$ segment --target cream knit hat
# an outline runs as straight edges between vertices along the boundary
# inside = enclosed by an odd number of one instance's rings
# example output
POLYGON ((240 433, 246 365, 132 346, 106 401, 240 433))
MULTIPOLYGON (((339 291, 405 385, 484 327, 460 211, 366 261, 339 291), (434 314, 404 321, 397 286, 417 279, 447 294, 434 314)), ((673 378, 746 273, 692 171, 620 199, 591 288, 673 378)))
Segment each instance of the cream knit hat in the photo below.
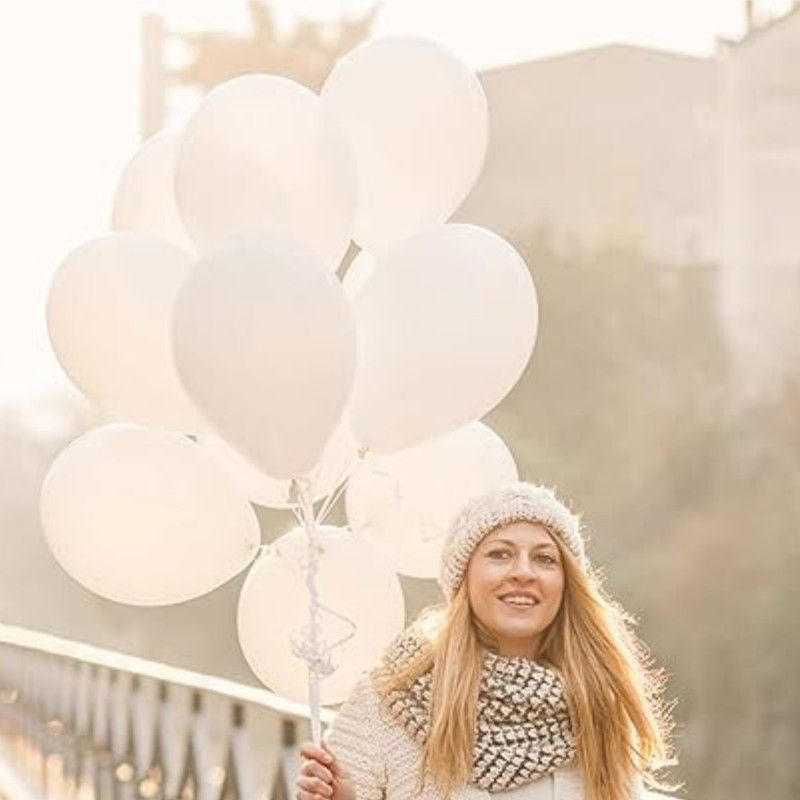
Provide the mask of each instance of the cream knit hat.
POLYGON ((517 482, 488 492, 472 500, 459 513, 452 524, 442 552, 439 584, 447 599, 451 601, 461 584, 470 558, 475 548, 486 535, 496 528, 512 522, 523 521, 540 523, 560 539, 575 556, 585 570, 589 566, 580 529, 580 519, 557 499, 553 491, 545 487, 526 482, 517 482))

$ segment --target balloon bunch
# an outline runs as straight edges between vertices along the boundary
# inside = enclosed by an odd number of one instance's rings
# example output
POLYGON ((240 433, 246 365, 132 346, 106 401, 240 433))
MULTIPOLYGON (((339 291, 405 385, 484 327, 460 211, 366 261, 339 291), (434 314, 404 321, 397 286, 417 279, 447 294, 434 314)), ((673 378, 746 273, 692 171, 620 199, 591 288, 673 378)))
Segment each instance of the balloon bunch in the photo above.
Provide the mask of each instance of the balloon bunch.
POLYGON ((449 52, 432 43, 409 38, 372 40, 352 51, 335 67, 319 95, 287 79, 261 74, 235 78, 210 91, 180 131, 164 131, 145 143, 123 171, 113 202, 112 231, 80 245, 66 257, 54 277, 47 305, 48 330, 56 356, 73 383, 124 422, 100 427, 71 442, 54 460, 42 488, 41 509, 45 535, 58 562, 84 587, 119 602, 148 606, 181 602, 212 590, 250 565, 237 612, 240 643, 253 671, 271 688, 295 700, 310 700, 316 739, 319 735, 319 704, 338 702, 405 622, 399 575, 435 576, 443 536, 457 508, 473 493, 517 477, 514 459, 500 437, 478 421, 514 387, 532 354, 537 332, 537 296, 527 265, 509 243, 482 227, 446 222, 476 180, 485 156, 488 124, 485 98, 476 76, 449 52), (265 547, 251 503, 293 510, 300 526, 265 547), (327 513, 345 490, 349 529, 324 526, 327 513), (361 249, 341 280, 336 273, 352 240, 361 249), (309 684, 298 681, 295 653, 309 664, 309 684))

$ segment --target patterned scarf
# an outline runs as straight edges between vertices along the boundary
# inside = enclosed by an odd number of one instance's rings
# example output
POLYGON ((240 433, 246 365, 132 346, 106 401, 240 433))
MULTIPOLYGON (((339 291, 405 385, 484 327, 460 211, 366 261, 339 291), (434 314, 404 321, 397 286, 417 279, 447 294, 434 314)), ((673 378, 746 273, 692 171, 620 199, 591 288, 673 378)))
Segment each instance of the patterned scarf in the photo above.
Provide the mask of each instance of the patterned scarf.
MULTIPOLYGON (((486 652, 477 705, 477 720, 471 784, 491 792, 501 791, 524 785, 573 761, 575 746, 568 712, 563 681, 557 673, 530 659, 506 657, 486 652)), ((404 689, 392 692, 382 700, 389 713, 417 743, 423 746, 428 736, 432 675, 430 669, 404 689)), ((380 679, 394 672, 422 654, 431 645, 416 631, 408 629, 392 643, 374 675, 380 679)))

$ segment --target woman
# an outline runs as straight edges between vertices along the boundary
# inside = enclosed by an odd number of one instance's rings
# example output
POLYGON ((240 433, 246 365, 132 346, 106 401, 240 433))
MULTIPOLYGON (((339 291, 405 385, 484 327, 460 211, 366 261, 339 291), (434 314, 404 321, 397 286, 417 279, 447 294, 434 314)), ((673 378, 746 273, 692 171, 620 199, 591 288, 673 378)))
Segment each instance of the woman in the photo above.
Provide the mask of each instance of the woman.
POLYGON ((653 796, 643 784, 659 785, 654 773, 669 762, 668 715, 661 699, 662 677, 649 667, 625 613, 605 596, 586 558, 579 520, 547 488, 517 482, 476 499, 459 514, 444 545, 439 581, 447 604, 428 611, 389 646, 381 663, 358 683, 329 730, 324 748, 303 745, 304 762, 297 781, 297 800, 442 800, 489 800, 488 792, 502 800, 629 800, 653 796))

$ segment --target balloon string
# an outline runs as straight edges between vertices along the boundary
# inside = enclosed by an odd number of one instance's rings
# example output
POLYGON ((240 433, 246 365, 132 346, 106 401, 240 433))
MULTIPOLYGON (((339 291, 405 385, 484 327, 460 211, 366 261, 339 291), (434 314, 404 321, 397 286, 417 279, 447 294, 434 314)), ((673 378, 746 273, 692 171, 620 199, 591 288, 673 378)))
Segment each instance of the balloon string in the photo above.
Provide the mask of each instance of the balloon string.
POLYGON ((344 622, 350 629, 347 634, 332 644, 328 648, 331 652, 342 645, 353 637, 357 628, 357 626, 353 620, 335 611, 320 603, 319 606, 320 610, 324 611, 344 622))
POLYGON ((299 526, 305 527, 304 519, 301 508, 300 510, 297 504, 291 504, 290 508, 299 526))
POLYGON ((343 470, 334 488, 327 496, 317 516, 317 524, 322 525, 330 512, 337 502, 346 488, 350 478, 363 460, 368 452, 367 448, 363 447, 359 449, 357 459, 343 470))
POLYGON ((318 528, 340 496, 354 470, 367 453, 366 448, 361 448, 358 460, 343 471, 337 488, 329 493, 317 517, 315 513, 310 481, 306 479, 292 480, 291 491, 298 501, 290 506, 299 524, 305 529, 307 541, 306 582, 308 597, 309 623, 292 642, 293 653, 306 661, 308 668, 308 694, 312 739, 315 744, 320 745, 322 739, 320 714, 321 702, 320 680, 335 671, 331 656, 332 650, 340 646, 353 637, 357 627, 352 620, 320 604, 317 581, 321 548, 318 528), (326 612, 346 623, 350 629, 347 634, 329 646, 321 632, 320 611, 326 612))
MULTIPOLYGON (((324 603, 318 602, 318 609, 345 623, 349 631, 342 637, 326 647, 330 654, 354 637, 357 627, 356 623, 350 618, 328 607, 324 603)), ((280 546, 276 547, 274 543, 265 543, 254 547, 257 558, 273 555, 278 557, 285 558, 286 554, 282 552, 280 546)), ((292 649, 298 657, 305 658, 305 654, 310 648, 306 635, 307 627, 298 636, 294 637, 292 649)), ((321 665, 320 674, 325 677, 336 669, 330 660, 326 658, 325 665, 321 665)), ((301 566, 307 569, 307 563, 301 561, 301 566)))
POLYGON ((320 697, 320 677, 331 669, 329 652, 321 635, 319 616, 319 602, 317 582, 318 562, 319 555, 316 526, 308 481, 294 481, 307 538, 308 562, 306 577, 309 606, 309 624, 302 641, 296 648, 296 652, 306 659, 308 667, 309 693, 309 704, 311 719, 312 740, 317 745, 321 744, 320 697))

